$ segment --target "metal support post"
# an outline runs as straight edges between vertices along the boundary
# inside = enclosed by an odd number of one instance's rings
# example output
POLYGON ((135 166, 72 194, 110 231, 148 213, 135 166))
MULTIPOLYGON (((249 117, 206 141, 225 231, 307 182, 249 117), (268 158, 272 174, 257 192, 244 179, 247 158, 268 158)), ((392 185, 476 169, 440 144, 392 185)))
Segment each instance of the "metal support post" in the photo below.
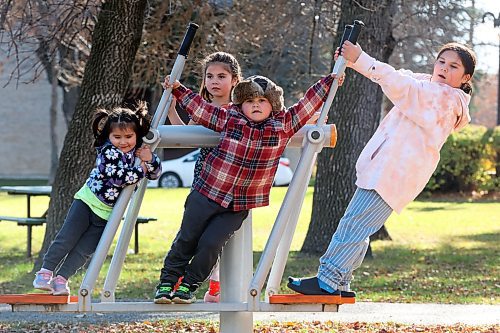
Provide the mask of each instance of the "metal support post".
MULTIPOLYGON (((241 227, 227 243, 222 253, 220 269, 221 271, 221 303, 244 303, 248 301, 248 295, 246 291, 249 285, 252 276, 253 268, 252 229, 252 220, 251 211, 241 227)), ((248 311, 236 311, 232 312, 220 312, 220 333, 231 333, 236 332, 245 333, 249 333, 253 332, 253 313, 248 311)))
POLYGON ((117 230, 124 212, 131 197, 133 190, 133 186, 127 186, 121 193, 112 211, 98 245, 87 270, 79 290, 78 299, 78 309, 83 312, 87 312, 92 310, 91 296, 98 276, 104 262, 117 230))
MULTIPOLYGON (((498 49, 499 55, 499 61, 497 89, 497 120, 496 125, 500 125, 500 32, 499 34, 499 51, 498 49)), ((483 23, 485 23, 485 20, 488 16, 492 17, 494 27, 500 27, 500 12, 496 18, 493 13, 489 12, 487 12, 483 15, 482 22, 483 23)), ((498 177, 498 172, 497 175, 498 177)))

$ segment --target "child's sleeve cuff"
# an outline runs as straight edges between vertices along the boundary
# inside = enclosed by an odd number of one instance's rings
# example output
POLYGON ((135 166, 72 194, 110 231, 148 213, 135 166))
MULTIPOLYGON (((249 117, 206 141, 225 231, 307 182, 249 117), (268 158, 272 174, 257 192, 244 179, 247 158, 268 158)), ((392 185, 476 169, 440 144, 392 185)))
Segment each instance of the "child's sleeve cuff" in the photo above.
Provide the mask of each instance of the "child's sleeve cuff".
POLYGON ((353 63, 352 68, 362 74, 368 77, 369 77, 372 72, 376 69, 375 64, 376 60, 364 52, 362 52, 355 63, 353 63))

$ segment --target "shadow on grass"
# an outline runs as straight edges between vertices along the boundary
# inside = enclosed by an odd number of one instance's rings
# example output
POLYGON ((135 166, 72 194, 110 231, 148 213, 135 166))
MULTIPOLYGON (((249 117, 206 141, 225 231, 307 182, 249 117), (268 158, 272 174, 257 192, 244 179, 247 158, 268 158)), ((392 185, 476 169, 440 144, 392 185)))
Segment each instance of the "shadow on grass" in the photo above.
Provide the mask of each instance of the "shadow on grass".
POLYGON ((405 210, 417 212, 429 212, 446 210, 449 211, 455 211, 463 209, 463 205, 467 204, 482 205, 493 204, 499 201, 485 199, 485 200, 478 201, 467 199, 439 198, 435 199, 433 198, 431 199, 427 199, 417 200, 420 202, 425 202, 429 203, 438 204, 442 203, 446 205, 434 205, 433 207, 425 206, 409 206, 405 208, 405 210), (448 205, 452 203, 454 205, 448 205))
POLYGON ((488 243, 494 243, 495 246, 492 248, 496 248, 497 253, 500 249, 499 247, 500 241, 500 233, 483 233, 485 234, 469 235, 464 235, 457 237, 464 240, 468 240, 477 242, 488 243))
POLYGON ((423 194, 418 196, 416 200, 420 202, 449 203, 473 203, 478 204, 497 203, 498 201, 497 196, 490 196, 474 198, 473 197, 454 193, 455 194, 443 194, 439 195, 439 194, 428 196, 423 194))
POLYGON ((25 293, 26 287, 31 288, 34 275, 30 272, 33 266, 34 258, 27 258, 26 256, 25 249, 15 249, 6 253, 0 253, 0 294, 25 293))
POLYGON ((457 208, 441 206, 437 206, 439 207, 411 207, 405 208, 409 211, 422 212, 429 212, 445 210, 457 210, 457 208))

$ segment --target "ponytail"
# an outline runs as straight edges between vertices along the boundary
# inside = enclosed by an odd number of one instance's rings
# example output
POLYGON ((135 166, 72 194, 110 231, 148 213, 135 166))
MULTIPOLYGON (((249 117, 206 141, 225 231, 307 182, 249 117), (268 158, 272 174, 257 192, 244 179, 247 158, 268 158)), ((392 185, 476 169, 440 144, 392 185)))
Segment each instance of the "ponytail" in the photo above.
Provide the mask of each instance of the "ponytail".
POLYGON ((109 115, 107 110, 103 109, 98 109, 95 114, 93 120, 92 125, 92 129, 94 140, 93 146, 96 147, 102 146, 106 141, 109 134, 103 135, 104 130, 105 132, 106 125, 108 121, 109 115))
POLYGON ((139 101, 135 110, 135 115, 137 118, 137 139, 138 143, 137 147, 140 147, 142 144, 142 139, 149 131, 151 118, 149 114, 148 115, 147 103, 143 101, 139 101), (140 145, 139 143, 140 140, 140 145))

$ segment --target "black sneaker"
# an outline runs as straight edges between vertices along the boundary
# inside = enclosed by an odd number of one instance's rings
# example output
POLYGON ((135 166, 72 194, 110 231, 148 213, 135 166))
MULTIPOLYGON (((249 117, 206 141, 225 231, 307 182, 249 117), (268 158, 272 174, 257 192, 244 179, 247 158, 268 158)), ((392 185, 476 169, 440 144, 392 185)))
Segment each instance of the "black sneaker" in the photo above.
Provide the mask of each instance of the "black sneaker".
POLYGON ((174 284, 169 282, 165 283, 160 283, 156 288, 156 292, 154 298, 154 303, 157 304, 168 304, 172 303, 172 294, 174 286, 174 284))
POLYGON ((336 296, 340 297, 341 293, 339 290, 335 290, 335 291, 331 293, 327 291, 320 288, 318 280, 316 276, 315 277, 305 278, 300 278, 288 277, 289 281, 287 287, 291 289, 296 292, 306 295, 311 295, 332 296, 336 296))
POLYGON ((172 296, 172 302, 180 304, 190 304, 196 301, 196 299, 194 295, 195 288, 188 284, 183 282, 179 286, 175 292, 172 296))
POLYGON ((354 298, 356 297, 356 293, 353 291, 340 291, 341 297, 344 298, 354 298))

